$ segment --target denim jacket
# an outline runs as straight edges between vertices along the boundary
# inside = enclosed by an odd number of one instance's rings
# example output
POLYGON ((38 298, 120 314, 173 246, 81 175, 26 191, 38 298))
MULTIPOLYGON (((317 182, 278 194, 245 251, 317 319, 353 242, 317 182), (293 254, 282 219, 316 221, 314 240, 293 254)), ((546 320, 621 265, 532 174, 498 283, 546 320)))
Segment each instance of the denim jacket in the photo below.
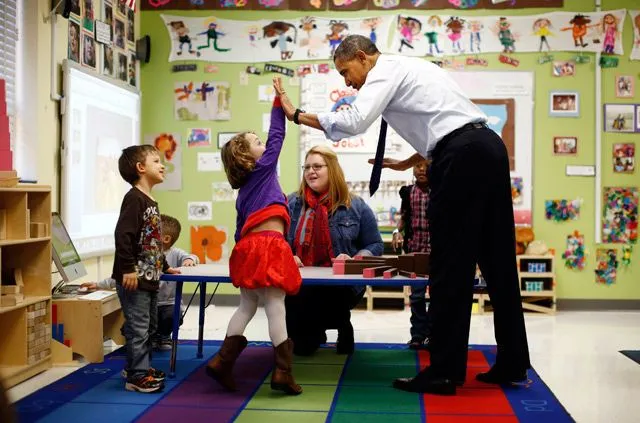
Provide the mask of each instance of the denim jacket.
MULTIPOLYGON (((341 205, 329 218, 329 226, 334 256, 344 253, 352 257, 356 255, 367 255, 380 256, 383 252, 383 243, 373 210, 359 197, 353 195, 350 208, 341 205)), ((288 205, 291 218, 291 223, 287 237, 288 242, 293 249, 296 229, 302 213, 303 202, 296 192, 288 196, 288 205)))

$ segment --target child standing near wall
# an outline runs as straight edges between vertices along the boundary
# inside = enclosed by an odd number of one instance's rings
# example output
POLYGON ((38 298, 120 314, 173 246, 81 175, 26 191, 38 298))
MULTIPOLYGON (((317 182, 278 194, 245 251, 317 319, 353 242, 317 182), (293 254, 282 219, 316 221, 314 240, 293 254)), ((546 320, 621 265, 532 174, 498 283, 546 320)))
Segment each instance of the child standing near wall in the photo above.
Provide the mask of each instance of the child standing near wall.
POLYGON ((156 320, 160 272, 171 273, 180 273, 167 265, 162 249, 161 226, 158 204, 151 195, 152 187, 164 180, 164 166, 161 162, 158 150, 150 145, 135 145, 123 150, 118 162, 119 171, 121 175, 132 187, 124 197, 115 231, 115 256, 112 277, 116 282, 116 287, 125 319, 124 334, 126 340, 127 374, 125 390, 148 393, 161 391, 164 387, 165 373, 150 366, 150 336, 156 332, 156 320))
POLYGON ((240 288, 241 297, 239 307, 230 320, 224 341, 219 351, 209 362, 206 368, 207 374, 216 380, 227 390, 236 390, 232 372, 235 361, 247 345, 247 339, 243 336, 246 326, 256 313, 259 298, 263 300, 275 357, 275 365, 271 379, 271 388, 293 396, 302 393, 302 388, 296 383, 292 374, 293 341, 287 337, 284 296, 296 294, 301 286, 301 277, 292 252, 284 236, 290 224, 286 198, 280 186, 277 175, 277 164, 285 136, 285 115, 281 106, 279 97, 275 97, 271 113, 271 122, 266 147, 253 132, 245 132, 234 136, 222 149, 221 155, 227 177, 232 187, 240 190, 236 201, 237 223, 235 238, 236 243, 230 258, 230 275, 233 285, 240 288))
MULTIPOLYGON (((396 229, 393 233, 392 244, 394 250, 401 246, 405 253, 416 252, 423 252, 430 253, 429 224, 427 217, 427 209, 429 201, 428 161, 424 160, 416 164, 413 168, 415 184, 407 186, 403 186, 400 190, 401 204, 401 216, 396 229)), ((419 349, 428 347, 430 332, 430 324, 426 304, 426 284, 421 286, 411 286, 410 305, 411 309, 410 328, 411 339, 408 344, 410 349, 419 349)))
MULTIPOLYGON (((167 350, 171 348, 171 341, 170 336, 173 326, 173 311, 175 300, 175 296, 176 284, 172 282, 159 281, 157 321, 157 331, 152 336, 151 340, 153 349, 167 350)), ((194 266, 199 263, 198 257, 193 254, 188 254, 183 250, 173 246, 179 237, 181 230, 180 222, 172 216, 161 214, 162 236, 162 248, 168 265, 172 267, 190 266, 194 266)), ((90 282, 81 284, 81 286, 89 290, 104 289, 114 289, 116 286, 116 281, 112 278, 107 278, 98 282, 90 282)))

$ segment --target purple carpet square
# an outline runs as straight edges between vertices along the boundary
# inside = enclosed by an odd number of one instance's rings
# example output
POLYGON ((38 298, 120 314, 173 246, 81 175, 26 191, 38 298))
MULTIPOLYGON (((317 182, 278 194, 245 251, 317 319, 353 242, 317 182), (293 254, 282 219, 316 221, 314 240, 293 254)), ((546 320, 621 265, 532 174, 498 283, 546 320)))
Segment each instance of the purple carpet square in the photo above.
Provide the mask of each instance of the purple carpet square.
POLYGON ((137 420, 138 423, 172 423, 189 421, 193 422, 224 423, 231 421, 233 416, 237 413, 237 409, 229 409, 223 410, 217 409, 190 407, 166 407, 159 405, 150 410, 137 420))

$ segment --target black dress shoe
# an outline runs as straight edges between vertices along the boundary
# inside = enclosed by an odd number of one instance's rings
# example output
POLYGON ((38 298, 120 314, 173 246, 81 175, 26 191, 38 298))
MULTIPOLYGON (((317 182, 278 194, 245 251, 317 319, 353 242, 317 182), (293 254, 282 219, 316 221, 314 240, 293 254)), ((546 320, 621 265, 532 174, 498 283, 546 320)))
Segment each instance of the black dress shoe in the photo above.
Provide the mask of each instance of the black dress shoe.
POLYGON ((508 384, 513 383, 522 382, 527 380, 527 373, 525 369, 525 371, 517 372, 504 370, 494 365, 488 372, 480 373, 476 375, 476 380, 484 383, 495 384, 508 384))
POLYGON ((338 329, 337 348, 337 354, 346 355, 353 354, 355 348, 354 341, 354 333, 352 324, 348 321, 345 325, 338 329))
POLYGON ((416 377, 410 378, 398 378, 393 381, 393 387, 397 389, 409 392, 424 393, 447 396, 451 396, 456 394, 456 383, 449 379, 441 378, 432 378, 427 376, 420 372, 416 377))

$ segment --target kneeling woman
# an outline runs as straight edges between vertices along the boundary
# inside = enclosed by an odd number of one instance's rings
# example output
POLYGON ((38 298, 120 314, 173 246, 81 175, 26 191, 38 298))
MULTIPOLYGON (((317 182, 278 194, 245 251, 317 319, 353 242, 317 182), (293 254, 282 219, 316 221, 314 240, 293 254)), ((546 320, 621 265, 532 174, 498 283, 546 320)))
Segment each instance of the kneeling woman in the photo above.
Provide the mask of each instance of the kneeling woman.
MULTIPOLYGON (((292 248, 299 266, 332 266, 331 258, 351 258, 356 255, 379 256, 383 251, 383 244, 373 211, 361 198, 350 194, 336 155, 330 148, 315 145, 307 154, 303 168, 304 173, 299 191, 289 196, 289 210, 292 217, 287 239, 292 248)), ((314 353, 320 345, 326 342, 326 329, 338 329, 337 352, 343 354, 351 354, 354 349, 354 337, 350 311, 363 297, 365 288, 348 286, 307 286, 303 285, 297 295, 289 295, 285 298, 287 331, 294 344, 294 354, 307 355, 314 353)))

